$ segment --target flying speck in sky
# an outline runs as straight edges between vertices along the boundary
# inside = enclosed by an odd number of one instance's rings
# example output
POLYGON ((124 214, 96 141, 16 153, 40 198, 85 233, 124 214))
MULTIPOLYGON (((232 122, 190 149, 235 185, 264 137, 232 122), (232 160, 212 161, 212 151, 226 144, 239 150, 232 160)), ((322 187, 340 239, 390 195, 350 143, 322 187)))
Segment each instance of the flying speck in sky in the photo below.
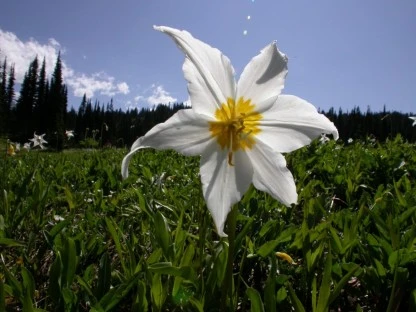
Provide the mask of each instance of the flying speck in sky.
POLYGON ((244 30, 243 33, 243 35, 247 35, 247 30, 244 30))
POLYGON ((247 17, 247 20, 250 20, 251 18, 251 16, 249 14, 247 17))

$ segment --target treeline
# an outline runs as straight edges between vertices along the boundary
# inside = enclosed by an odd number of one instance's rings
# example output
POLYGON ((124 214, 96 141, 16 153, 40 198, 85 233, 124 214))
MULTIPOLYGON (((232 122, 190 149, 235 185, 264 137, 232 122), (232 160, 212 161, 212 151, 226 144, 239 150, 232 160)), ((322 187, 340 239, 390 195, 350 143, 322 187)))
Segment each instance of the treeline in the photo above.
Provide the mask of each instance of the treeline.
POLYGON ((112 100, 105 105, 96 100, 94 103, 84 95, 77 112, 72 108, 67 114, 67 129, 74 130, 75 135, 75 139, 72 145, 75 143, 85 147, 108 147, 112 146, 121 147, 128 146, 139 137, 143 135, 155 125, 165 121, 180 109, 185 109, 184 103, 179 103, 168 105, 159 105, 153 109, 148 108, 136 109, 131 109, 125 112, 120 109, 116 110, 114 109, 112 100))
MULTIPOLYGON (((6 58, 0 65, 0 136, 6 137, 15 142, 25 143, 34 133, 41 134, 45 133, 49 148, 61 150, 65 147, 106 147, 115 146, 119 147, 130 146, 135 139, 143 135, 154 126, 159 123, 163 122, 180 109, 186 108, 183 103, 165 105, 161 104, 154 108, 130 109, 126 111, 114 109, 113 101, 106 103, 101 103, 97 100, 93 102, 84 95, 77 111, 73 108, 67 111, 67 88, 62 79, 62 66, 59 54, 50 81, 46 76, 44 59, 40 67, 38 57, 32 61, 22 83, 19 96, 15 98, 15 84, 14 65, 8 66, 6 58), (74 137, 64 137, 67 130, 74 131, 74 137)), ((379 141, 383 141, 387 138, 400 134, 404 139, 412 142, 416 142, 416 127, 412 127, 412 122, 409 118, 409 114, 389 111, 373 112, 368 108, 364 114, 358 106, 349 112, 345 112, 340 109, 336 111, 332 107, 328 112, 322 111, 337 126, 341 139, 345 141, 349 139, 360 139, 371 137, 379 141)))
POLYGON ((65 139, 65 126, 67 111, 67 88, 63 82, 62 73, 62 64, 59 52, 51 79, 47 80, 45 58, 39 67, 39 61, 37 57, 31 62, 22 82, 20 89, 19 97, 15 100, 15 93, 14 88, 15 78, 14 67, 13 63, 8 69, 7 59, 5 59, 0 68, 0 127, 1 135, 6 136, 16 142, 27 142, 28 139, 33 137, 35 130, 38 134, 45 133, 51 146, 59 150, 63 150, 65 139))
POLYGON ((403 139, 412 142, 416 142, 416 126, 412 127, 413 121, 409 117, 415 115, 411 113, 403 113, 395 111, 387 111, 385 107, 382 112, 372 112, 368 106, 366 113, 362 113, 359 107, 355 107, 349 112, 343 112, 341 108, 337 113, 332 107, 328 112, 322 111, 320 112, 324 114, 332 121, 333 121, 339 131, 340 139, 346 141, 350 139, 362 139, 371 138, 380 141, 384 141, 388 138, 393 138, 400 134, 403 139))

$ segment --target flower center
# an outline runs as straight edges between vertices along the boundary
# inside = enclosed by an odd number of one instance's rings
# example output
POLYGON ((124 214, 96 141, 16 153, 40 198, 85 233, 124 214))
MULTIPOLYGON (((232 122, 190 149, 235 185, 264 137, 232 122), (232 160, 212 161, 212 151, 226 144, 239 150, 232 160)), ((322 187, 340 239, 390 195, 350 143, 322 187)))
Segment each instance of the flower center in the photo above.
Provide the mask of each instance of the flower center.
POLYGON ((229 165, 233 165, 232 160, 233 152, 240 150, 250 149, 254 146, 255 142, 254 136, 261 131, 258 126, 258 124, 262 117, 261 113, 254 111, 255 105, 251 103, 251 99, 245 100, 241 96, 236 103, 234 99, 230 98, 227 99, 227 103, 222 103, 221 107, 216 110, 215 115, 216 121, 209 122, 209 129, 213 137, 216 137, 218 143, 222 149, 229 149, 228 160, 229 165))

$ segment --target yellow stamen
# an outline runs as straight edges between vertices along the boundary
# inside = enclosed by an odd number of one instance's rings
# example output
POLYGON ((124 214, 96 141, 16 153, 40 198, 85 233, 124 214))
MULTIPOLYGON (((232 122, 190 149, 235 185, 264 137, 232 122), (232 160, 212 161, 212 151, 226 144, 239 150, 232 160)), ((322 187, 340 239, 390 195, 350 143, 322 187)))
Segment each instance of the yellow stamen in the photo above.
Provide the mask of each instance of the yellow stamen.
POLYGON ((209 123, 209 129, 213 137, 216 137, 218 143, 222 149, 228 149, 228 164, 233 167, 233 153, 239 150, 251 149, 255 143, 255 135, 261 131, 258 126, 259 122, 262 118, 261 114, 255 111, 255 105, 251 103, 251 99, 245 100, 241 96, 236 103, 234 99, 230 98, 227 99, 227 103, 223 103, 220 108, 216 110, 215 115, 216 119, 217 120, 209 123))

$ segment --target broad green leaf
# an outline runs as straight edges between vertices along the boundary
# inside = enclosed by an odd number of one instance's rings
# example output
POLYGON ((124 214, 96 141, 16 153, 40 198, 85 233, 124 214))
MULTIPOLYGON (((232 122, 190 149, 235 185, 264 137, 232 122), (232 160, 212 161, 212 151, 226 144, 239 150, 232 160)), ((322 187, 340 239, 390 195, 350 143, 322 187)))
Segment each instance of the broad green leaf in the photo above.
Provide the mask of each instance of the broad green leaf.
POLYGON ((334 301, 336 300, 341 292, 341 291, 345 285, 350 279, 353 275, 357 277, 361 276, 362 270, 359 266, 354 264, 355 266, 350 269, 342 278, 336 285, 332 291, 331 295, 330 296, 328 306, 334 301))
POLYGON ((6 303, 4 285, 3 278, 0 278, 0 311, 6 311, 6 303))
POLYGON ((35 291, 36 288, 34 279, 32 275, 29 270, 25 267, 22 266, 21 270, 21 274, 23 283, 23 286, 24 292, 28 293, 28 294, 32 299, 34 297, 35 291))
POLYGON ((109 218, 105 218, 105 223, 106 221, 107 228, 111 235, 113 239, 119 258, 121 264, 123 268, 124 273, 130 272, 129 271, 126 266, 124 260, 124 254, 123 250, 121 246, 121 242, 118 234, 117 227, 113 220, 109 218))
POLYGON ((48 292, 50 297, 54 302, 57 306, 58 305, 61 299, 61 282, 63 278, 62 275, 62 268, 61 257, 59 253, 57 253, 55 259, 52 264, 49 273, 49 285, 48 292))
POLYGON ((332 255, 330 251, 326 254, 326 258, 324 270, 320 288, 319 291, 318 301, 317 306, 317 312, 324 312, 328 311, 329 306, 330 290, 331 285, 332 259, 332 255))
POLYGON ((62 263, 62 270, 63 276, 62 282, 66 287, 70 288, 74 279, 77 266, 77 258, 75 242, 72 238, 66 237, 64 240, 64 244, 63 249, 61 254, 62 258, 61 257, 62 263))
POLYGON ((66 196, 66 200, 68 204, 69 209, 71 210, 75 208, 75 206, 72 193, 69 187, 68 186, 64 186, 63 188, 66 196))
POLYGON ((287 284, 287 285, 289 292, 289 296, 291 300, 291 302, 295 311, 296 312, 305 312, 305 309, 303 305, 297 296, 292 287, 290 283, 287 284))
MULTIPOLYGON (((95 297, 92 290, 86 281, 81 277, 77 275, 76 278, 77 281, 91 299, 95 299, 95 297)), ((92 304, 93 305, 95 304, 95 300, 92 304)))
POLYGON ((287 292, 285 288, 286 287, 280 287, 278 291, 277 290, 276 299, 277 303, 279 303, 283 301, 287 298, 287 292))
POLYGON ((138 300, 137 311, 141 311, 145 312, 148 311, 148 302, 146 296, 146 285, 144 281, 143 280, 139 280, 138 285, 138 293, 137 291, 138 300))
POLYGON ((35 311, 33 306, 32 297, 28 291, 24 291, 23 306, 22 312, 33 312, 35 311))
POLYGON ((261 299, 260 293, 255 289, 250 287, 251 288, 247 288, 246 293, 246 295, 249 297, 251 304, 250 312, 264 312, 264 307, 263 303, 261 299))
POLYGON ((105 252, 102 256, 100 260, 98 273, 98 277, 96 294, 96 298, 99 300, 103 297, 106 292, 110 289, 111 283, 111 263, 107 252, 105 252))
POLYGON ((156 308, 159 310, 161 309, 163 305, 165 300, 164 289, 161 279, 161 275, 156 273, 152 276, 151 293, 152 301, 156 308))
POLYGON ((159 245, 162 249, 163 253, 167 259, 171 259, 170 255, 169 248, 171 244, 169 230, 165 217, 159 212, 155 212, 157 213, 154 216, 154 234, 159 244, 159 245))
POLYGON ((119 302, 124 299, 128 296, 131 289, 136 286, 138 281, 139 275, 134 275, 128 280, 109 290, 101 299, 95 306, 101 307, 105 311, 109 311, 115 307, 116 307, 119 302))
POLYGON ((7 247, 24 247, 25 245, 24 243, 17 241, 13 239, 7 238, 1 238, 0 236, 0 246, 7 247))
POLYGON ((377 272, 380 277, 385 277, 386 275, 386 271, 384 267, 380 261, 374 258, 373 260, 376 265, 377 272))

